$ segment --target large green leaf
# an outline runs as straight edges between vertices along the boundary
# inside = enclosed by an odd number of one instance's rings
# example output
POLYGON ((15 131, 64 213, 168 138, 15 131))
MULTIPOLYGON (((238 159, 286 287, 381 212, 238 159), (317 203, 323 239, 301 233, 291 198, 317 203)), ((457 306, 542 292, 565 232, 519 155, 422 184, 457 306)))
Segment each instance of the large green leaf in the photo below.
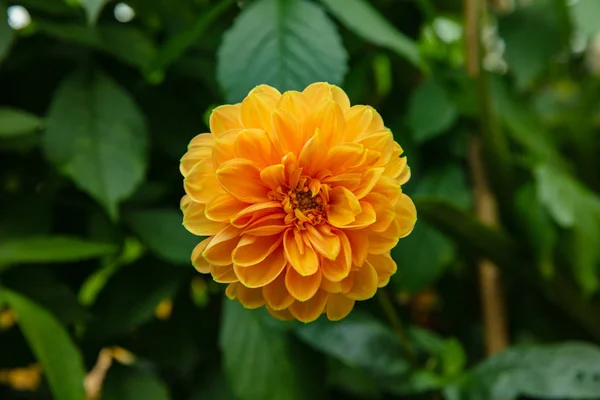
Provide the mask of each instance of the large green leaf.
POLYGON ((285 329, 273 325, 272 317, 265 315, 265 310, 246 310, 238 302, 225 300, 223 318, 220 335, 220 346, 224 360, 224 369, 233 393, 241 400, 283 399, 290 400, 315 398, 315 394, 310 390, 310 385, 317 383, 315 367, 304 363, 304 355, 297 343, 293 342, 285 329))
POLYGON ((415 141, 422 142, 434 138, 450 128, 458 118, 458 108, 447 93, 442 85, 437 81, 430 79, 420 86, 413 94, 410 100, 408 112, 408 125, 412 130, 415 141))
POLYGON ((42 365, 55 400, 80 400, 86 397, 83 384, 85 372, 81 355, 65 329, 56 319, 53 315, 39 305, 18 293, 5 288, 0 288, 0 298, 8 303, 18 316, 18 323, 33 352, 42 365))
POLYGON ((160 257, 166 261, 183 265, 191 265, 190 257, 193 249, 200 239, 188 232, 182 225, 182 216, 180 211, 174 209, 172 210, 165 209, 161 210, 151 210, 137 211, 132 213, 127 216, 127 220, 142 242, 160 257))
POLYGON ((0 264, 8 265, 24 263, 45 263, 70 262, 88 259, 113 254, 117 251, 117 246, 112 244, 93 242, 73 237, 63 236, 49 236, 47 237, 34 237, 4 240, 0 244, 0 264))
POLYGON ((74 24, 60 24, 44 20, 35 22, 40 32, 60 40, 90 47, 110 55, 131 66, 140 68, 144 70, 148 68, 156 56, 156 50, 154 45, 146 35, 140 30, 130 26, 112 25, 90 27, 74 24))
POLYGON ((81 0, 81 3, 86 13, 88 23, 92 25, 95 24, 102 10, 105 5, 110 0, 81 0))
POLYGON ((579 0, 569 7, 572 20, 578 29, 585 34, 591 36, 600 31, 600 2, 593 0, 579 0))
POLYGON ((20 110, 9 108, 0 108, 0 137, 8 137, 21 135, 31 133, 40 127, 42 122, 41 119, 33 114, 20 110))
POLYGON ((368 1, 362 0, 322 0, 336 17, 340 19, 342 23, 359 36, 370 42, 390 49, 396 52, 400 56, 405 58, 416 66, 422 67, 422 60, 416 43, 399 31, 376 10, 368 1))
POLYGON ((49 112, 44 145, 46 153, 53 163, 75 182, 77 186, 89 194, 104 206, 110 216, 115 219, 118 213, 117 206, 119 202, 131 195, 144 176, 146 167, 147 138, 144 118, 129 94, 103 73, 95 72, 90 76, 80 73, 70 76, 60 86, 55 95, 49 112))
POLYGON ((538 398, 567 399, 596 399, 600 390, 600 348, 590 344, 573 342, 565 344, 514 348, 492 357, 478 366, 458 384, 448 388, 447 395, 449 400, 479 400, 500 399, 511 400, 525 396, 538 398))
POLYGON ((109 370, 102 388, 102 400, 169 400, 171 397, 167 386, 160 378, 150 371, 134 368, 115 365, 109 370))
POLYGON ((327 81, 333 84, 340 84, 347 68, 346 63, 347 55, 335 27, 319 5, 305 0, 256 0, 245 7, 231 29, 225 33, 223 41, 218 53, 217 73, 219 82, 226 95, 226 99, 231 102, 240 101, 254 87, 259 84, 268 84, 282 91, 294 89, 299 90, 316 81, 327 81))
POLYGON ((12 44, 14 34, 12 28, 8 25, 8 21, 6 12, 6 8, 3 2, 0 2, 0 63, 5 58, 9 51, 12 44))
POLYGON ((355 312, 346 318, 337 322, 332 322, 322 318, 310 324, 300 326, 296 331, 301 339, 315 348, 338 359, 347 365, 353 367, 359 367, 375 378, 385 381, 392 381, 402 378, 410 369, 410 364, 405 357, 400 343, 395 333, 389 328, 368 314, 362 314, 355 312))

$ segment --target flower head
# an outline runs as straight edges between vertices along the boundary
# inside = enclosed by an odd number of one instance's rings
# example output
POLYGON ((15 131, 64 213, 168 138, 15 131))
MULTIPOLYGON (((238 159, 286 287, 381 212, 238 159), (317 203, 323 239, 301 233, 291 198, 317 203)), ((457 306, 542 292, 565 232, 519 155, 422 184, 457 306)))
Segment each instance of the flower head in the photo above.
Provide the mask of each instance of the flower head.
POLYGON ((185 227, 194 234, 207 237, 198 244, 192 254, 192 263, 200 273, 210 273, 215 281, 228 284, 226 293, 229 298, 238 300, 247 308, 266 307, 271 314, 279 318, 312 322, 324 312, 331 321, 343 318, 353 309, 355 301, 370 299, 379 287, 385 286, 397 268, 389 253, 399 239, 411 233, 416 220, 416 210, 410 198, 402 193, 401 185, 408 181, 411 174, 402 150, 373 107, 358 105, 352 106, 343 90, 327 83, 314 83, 301 92, 289 91, 282 94, 272 87, 261 85, 252 90, 240 104, 220 106, 213 111, 210 120, 210 133, 201 134, 192 139, 180 165, 186 193, 181 202, 185 227))

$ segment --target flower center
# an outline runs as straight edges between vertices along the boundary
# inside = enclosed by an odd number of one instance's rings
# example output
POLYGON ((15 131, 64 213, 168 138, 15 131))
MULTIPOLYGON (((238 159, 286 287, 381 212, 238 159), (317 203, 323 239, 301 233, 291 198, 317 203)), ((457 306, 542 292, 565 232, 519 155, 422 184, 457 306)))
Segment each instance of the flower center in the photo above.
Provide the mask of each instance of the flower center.
POLYGON ((322 208, 323 200, 319 193, 313 197, 311 191, 306 186, 300 190, 297 189, 288 191, 288 196, 290 196, 292 205, 301 211, 306 215, 308 213, 313 213, 314 211, 321 212, 323 211, 323 206, 322 208))
POLYGON ((284 221, 289 224, 294 223, 298 228, 303 229, 305 224, 308 223, 313 225, 320 224, 326 221, 327 201, 327 195, 322 190, 323 188, 317 180, 317 185, 311 191, 311 186, 305 178, 294 188, 279 188, 275 191, 269 192, 269 199, 280 201, 284 210, 287 214, 284 221))

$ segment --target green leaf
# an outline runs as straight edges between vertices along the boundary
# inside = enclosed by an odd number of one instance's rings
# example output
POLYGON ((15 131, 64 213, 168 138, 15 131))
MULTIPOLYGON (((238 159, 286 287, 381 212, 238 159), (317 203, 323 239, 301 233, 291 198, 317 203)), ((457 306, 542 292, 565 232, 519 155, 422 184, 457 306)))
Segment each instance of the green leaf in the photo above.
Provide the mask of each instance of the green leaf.
POLYGON ((17 315, 19 325, 33 352, 42 365, 53 395, 56 400, 80 400, 86 397, 83 384, 85 372, 81 355, 65 329, 52 314, 24 296, 5 288, 0 288, 0 297, 10 305, 17 315))
POLYGON ((424 142, 438 136, 450 128, 458 118, 458 108, 448 95, 442 85, 431 78, 418 88, 413 94, 410 100, 408 111, 408 124, 412 131, 415 141, 420 142, 424 142))
POLYGON ((154 316, 155 308, 162 300, 174 297, 181 284, 184 275, 177 269, 155 263, 147 259, 142 259, 134 264, 121 267, 99 294, 95 302, 93 310, 96 316, 95 323, 89 326, 89 335, 94 338, 101 338, 110 337, 127 331, 146 322, 154 316))
POLYGON ((349 29, 359 36, 368 41, 375 44, 392 50, 402 57, 406 59, 417 67, 422 67, 422 63, 417 44, 412 40, 399 31, 372 6, 366 0, 322 0, 334 15, 349 29))
POLYGON ((525 87, 544 70, 547 66, 551 64, 554 57, 568 45, 568 34, 567 29, 568 17, 566 13, 565 2, 561 0, 538 0, 527 5, 520 7, 514 12, 500 20, 499 31, 506 44, 505 56, 520 88, 525 87))
POLYGON ((80 0, 83 7, 86 13, 87 19, 89 24, 93 26, 96 22, 102 10, 105 5, 110 0, 80 0))
POLYGON ((20 110, 9 108, 0 108, 0 137, 9 137, 22 135, 32 133, 41 126, 42 122, 40 118, 30 113, 20 110))
POLYGON ((241 101, 250 90, 259 84, 267 84, 275 87, 281 91, 292 90, 299 90, 316 81, 327 81, 333 84, 340 84, 347 69, 347 54, 335 27, 319 5, 305 0, 256 0, 246 6, 230 30, 226 32, 218 54, 217 77, 229 103, 241 101))
POLYGON ((423 220, 445 234, 461 247, 478 255, 489 259, 500 266, 513 267, 520 257, 520 252, 516 243, 503 232, 495 228, 484 225, 469 213, 463 211, 447 202, 433 198, 423 197, 415 197, 414 199, 419 219, 423 220))
POLYGON ((132 212, 126 218, 132 229, 138 236, 143 243, 159 257, 168 262, 182 265, 191 266, 190 258, 192 251, 201 239, 188 232, 182 225, 182 215, 180 211, 174 209, 170 210, 162 209, 164 210, 149 210, 132 212))
POLYGON ((44 145, 46 153, 50 160, 75 182, 77 186, 89 194, 104 206, 111 218, 116 219, 118 213, 117 206, 119 202, 131 195, 144 176, 146 167, 147 140, 145 122, 143 116, 129 94, 103 73, 96 72, 90 77, 80 73, 71 76, 64 81, 56 92, 49 111, 44 145))
POLYGON ((300 326, 296 331, 300 338, 313 347, 341 361, 348 366, 359 367, 375 378, 385 382, 400 379, 409 372, 410 365, 404 356, 401 345, 395 333, 370 315, 354 312, 342 321, 332 322, 322 318, 310 324, 300 326))
POLYGON ((108 372, 102 388, 102 400, 169 400, 171 397, 167 385, 157 376, 154 373, 135 368, 114 365, 108 372))
POLYGON ((44 20, 35 22, 40 32, 56 38, 60 40, 86 46, 101 51, 114 57, 129 65, 144 70, 148 68, 156 56, 156 50, 154 45, 146 35, 140 30, 130 26, 111 25, 105 26, 84 26, 73 24, 59 24, 44 20))
MULTIPOLYGON (((6 9, 5 4, 0 2, 0 63, 7 56, 11 47, 13 40, 14 35, 13 30, 8 24, 6 9)), ((1 123, 0 126, 1 129, 1 123)))
POLYGON ((10 265, 28 263, 44 263, 73 262, 113 254, 117 251, 117 247, 113 244, 92 242, 73 237, 63 236, 49 236, 47 237, 34 237, 4 240, 0 244, 0 264, 6 264, 10 265))
POLYGON ((285 399, 290 400, 314 398, 314 394, 310 390, 310 385, 316 383, 317 379, 312 374, 316 373, 316 369, 303 363, 303 353, 297 343, 293 342, 285 330, 270 326, 272 317, 264 315, 265 310, 247 310, 238 302, 225 299, 224 310, 219 342, 224 361, 224 369, 233 393, 241 400, 285 399))
POLYGON ((328 358, 328 380, 329 384, 345 392, 360 398, 375 399, 380 399, 382 395, 380 388, 374 378, 369 375, 363 370, 357 367, 348 366, 334 358, 328 358))
POLYGON ((510 400, 523 396, 539 398, 580 398, 596 399, 600 390, 600 382, 597 378, 600 373, 600 348, 594 345, 576 342, 562 344, 513 348, 494 356, 480 364, 462 381, 447 390, 448 399, 473 400, 503 399, 510 400))
POLYGON ((589 36, 592 36, 600 30, 600 23, 598 22, 600 17, 600 2, 593 0, 579 0, 569 7, 571 18, 574 24, 580 31, 589 36))

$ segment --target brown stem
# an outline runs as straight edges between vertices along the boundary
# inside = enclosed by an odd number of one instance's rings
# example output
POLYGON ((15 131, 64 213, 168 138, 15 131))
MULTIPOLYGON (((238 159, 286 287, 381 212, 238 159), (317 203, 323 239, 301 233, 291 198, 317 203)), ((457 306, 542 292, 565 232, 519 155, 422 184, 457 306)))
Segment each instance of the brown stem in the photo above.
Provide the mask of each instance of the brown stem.
MULTIPOLYGON (((478 267, 485 337, 486 350, 488 355, 494 354, 508 347, 508 339, 505 304, 502 290, 500 269, 489 260, 483 259, 478 262, 478 267)), ((470 142, 469 155, 469 165, 471 170, 477 216, 484 224, 498 225, 498 208, 496 198, 490 189, 483 159, 482 142, 479 138, 473 137, 470 142)), ((485 84, 485 78, 481 72, 480 22, 485 11, 482 0, 465 0, 465 11, 467 72, 480 87, 485 84)), ((489 103, 489 99, 483 98, 479 100, 482 105, 481 131, 483 136, 488 132, 494 132, 494 120, 488 116, 487 110, 483 109, 484 105, 489 103)), ((489 92, 481 90, 479 96, 489 96, 489 92)))

